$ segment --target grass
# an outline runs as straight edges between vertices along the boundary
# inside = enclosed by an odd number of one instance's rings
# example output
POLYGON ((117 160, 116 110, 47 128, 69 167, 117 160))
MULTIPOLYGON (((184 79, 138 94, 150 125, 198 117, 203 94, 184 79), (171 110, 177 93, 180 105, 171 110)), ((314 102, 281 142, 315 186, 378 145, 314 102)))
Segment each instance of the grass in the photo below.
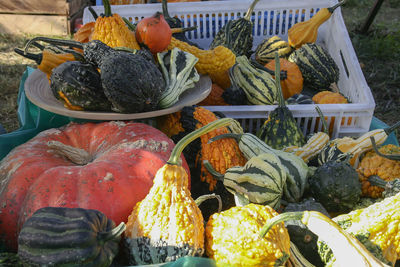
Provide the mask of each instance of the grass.
MULTIPOLYGON (((390 125, 397 121, 400 114, 400 66, 398 63, 400 59, 400 23, 398 15, 400 8, 400 0, 389 0, 384 2, 367 35, 360 34, 358 30, 365 20, 375 1, 373 0, 347 0, 346 4, 342 7, 342 12, 350 37, 359 60, 365 77, 375 99, 376 105, 374 116, 386 123, 390 125)), ((17 36, 0 34, 0 123, 10 132, 19 128, 17 113, 17 96, 20 79, 27 66, 37 66, 34 62, 20 56, 13 52, 14 47, 23 47, 24 43, 33 36, 17 36)))

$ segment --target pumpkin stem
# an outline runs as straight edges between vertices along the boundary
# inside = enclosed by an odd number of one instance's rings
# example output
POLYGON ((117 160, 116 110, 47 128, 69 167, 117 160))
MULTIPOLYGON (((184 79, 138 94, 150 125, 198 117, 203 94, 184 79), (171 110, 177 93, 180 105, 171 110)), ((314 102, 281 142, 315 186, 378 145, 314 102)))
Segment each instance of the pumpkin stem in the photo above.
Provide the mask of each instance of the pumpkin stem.
POLYGON ((376 143, 375 140, 374 136, 370 136, 370 138, 373 149, 377 155, 388 159, 391 160, 400 160, 400 154, 384 154, 379 151, 376 143))
POLYGON ((203 160, 203 164, 204 166, 207 170, 208 171, 216 178, 221 181, 225 180, 224 179, 224 175, 216 171, 208 160, 203 160))
POLYGON ((181 139, 175 146, 172 151, 169 160, 166 162, 169 164, 176 165, 180 164, 180 157, 183 150, 188 144, 197 138, 204 134, 221 127, 226 126, 232 123, 233 119, 231 118, 222 118, 209 123, 206 125, 188 134, 181 139))
POLYGON ((345 0, 342 1, 331 7, 327 8, 330 13, 333 13, 334 10, 345 3, 347 1, 345 0))
POLYGON ((111 7, 109 0, 102 0, 102 1, 104 8, 104 15, 105 17, 109 17, 112 16, 111 7))
POLYGON ((92 158, 89 153, 82 149, 66 145, 58 141, 50 141, 46 144, 58 154, 65 157, 75 164, 80 165, 85 165, 92 161, 92 158))
POLYGON ((321 109, 320 108, 320 107, 316 105, 315 108, 317 112, 318 113, 323 126, 323 129, 324 133, 328 134, 329 135, 327 122, 326 121, 321 109))
POLYGON ((242 136, 242 134, 231 133, 227 133, 225 134, 221 134, 213 137, 208 140, 208 144, 221 139, 226 138, 233 138, 237 141, 239 142, 242 136))
POLYGON ((278 102, 280 107, 285 107, 285 101, 283 95, 281 86, 280 81, 280 65, 279 54, 277 51, 275 54, 275 82, 276 86, 278 89, 278 102))
POLYGON ((303 217, 304 212, 284 212, 286 213, 282 213, 268 220, 261 230, 259 234, 260 237, 263 238, 273 226, 281 222, 287 221, 290 220, 301 220, 303 217))
POLYGON ((121 222, 118 226, 114 228, 110 231, 108 232, 100 232, 98 235, 98 239, 99 241, 104 243, 110 240, 116 239, 118 237, 126 230, 126 224, 123 222, 121 222))
POLYGON ((245 19, 249 21, 250 21, 251 16, 256 4, 257 4, 259 0, 254 0, 249 7, 244 17, 244 19, 245 19))
POLYGON ((200 196, 197 198, 196 198, 195 202, 197 206, 201 205, 203 202, 209 199, 213 199, 213 198, 217 199, 218 203, 218 213, 221 212, 222 208, 222 200, 220 196, 221 195, 217 195, 214 193, 210 194, 208 194, 200 196))

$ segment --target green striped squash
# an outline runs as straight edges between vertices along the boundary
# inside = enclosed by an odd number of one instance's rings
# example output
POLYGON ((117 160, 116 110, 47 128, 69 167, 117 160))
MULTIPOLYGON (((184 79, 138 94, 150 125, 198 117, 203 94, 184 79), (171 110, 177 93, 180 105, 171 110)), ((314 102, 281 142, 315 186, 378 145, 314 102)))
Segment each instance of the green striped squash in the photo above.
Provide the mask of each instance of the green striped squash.
POLYGON ((163 92, 159 101, 158 106, 162 109, 168 108, 175 104, 179 99, 180 95, 187 90, 194 87, 195 83, 199 81, 200 77, 197 71, 194 67, 198 60, 199 59, 192 54, 184 51, 176 47, 171 50, 157 54, 159 64, 166 84, 166 88, 163 92))
POLYGON ((279 158, 284 169, 287 177, 284 188, 283 198, 289 202, 299 202, 303 195, 306 187, 307 180, 310 174, 310 169, 303 159, 295 154, 274 149, 261 140, 256 136, 250 133, 245 133, 241 134, 223 134, 211 139, 211 141, 213 140, 227 137, 234 138, 238 141, 239 148, 247 160, 251 160, 253 158, 265 153, 274 154, 279 158))
POLYGON ((278 36, 272 36, 272 37, 264 39, 256 48, 255 53, 255 58, 257 62, 264 65, 275 58, 275 53, 278 52, 280 58, 288 58, 293 49, 290 47, 289 43, 283 40, 278 36))
POLYGON ((251 20, 251 16, 253 12, 255 6, 259 0, 253 0, 246 13, 244 17, 233 20, 229 20, 217 33, 211 43, 209 48, 212 49, 220 45, 224 46, 228 48, 237 56, 250 56, 252 52, 253 40, 253 23, 251 20))
MULTIPOLYGON (((246 199, 249 203, 253 203, 267 205, 275 209, 280 206, 280 200, 283 194, 283 191, 286 180, 286 174, 280 160, 275 154, 269 153, 263 153, 250 159, 243 167, 232 167, 228 169, 224 176, 223 183, 227 190, 240 198, 238 199, 246 199)), ((242 202, 241 204, 247 204, 242 202)))
POLYGON ((121 235, 127 228, 123 222, 116 228, 114 222, 101 212, 97 210, 78 208, 52 207, 44 207, 36 211, 23 225, 18 237, 18 255, 22 262, 28 266, 92 266, 105 267, 110 266, 115 256, 118 254, 121 235))
POLYGON ((291 53, 288 60, 297 64, 299 68, 302 73, 304 81, 304 86, 312 89, 321 91, 330 89, 334 91, 338 91, 337 84, 339 77, 339 71, 338 67, 336 63, 330 55, 321 46, 314 43, 305 44, 298 49, 291 53))
POLYGON ((275 81, 271 75, 267 71, 257 68, 251 64, 250 60, 245 56, 240 56, 236 58, 236 64, 230 68, 229 72, 229 76, 231 81, 236 87, 241 88, 245 92, 248 103, 254 105, 269 105, 276 104, 278 100, 278 91, 276 86, 275 81))

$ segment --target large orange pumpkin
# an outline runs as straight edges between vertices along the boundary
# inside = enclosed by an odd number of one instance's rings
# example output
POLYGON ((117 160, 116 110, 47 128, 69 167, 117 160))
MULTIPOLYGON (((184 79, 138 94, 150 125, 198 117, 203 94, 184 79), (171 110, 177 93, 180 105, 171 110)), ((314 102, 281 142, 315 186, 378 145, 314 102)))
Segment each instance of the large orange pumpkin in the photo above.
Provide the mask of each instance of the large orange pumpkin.
MULTIPOLYGON (((173 141, 160 131, 151 126, 142 123, 126 122, 103 122, 82 124, 72 123, 64 127, 44 131, 29 141, 13 149, 0 163, 0 238, 5 241, 8 248, 14 251, 17 247, 17 240, 18 234, 25 220, 38 209, 48 206, 95 209, 102 212, 116 223, 125 222, 130 214, 133 206, 144 198, 153 184, 153 179, 156 173, 167 161, 174 146, 173 141), (63 148, 64 154, 56 152, 61 144, 68 146, 63 148)), ((189 169, 183 156, 182 163, 189 175, 189 169)))
MULTIPOLYGON (((280 58, 280 65, 281 71, 286 71, 286 79, 281 79, 281 86, 284 98, 286 99, 296 94, 300 94, 303 89, 303 77, 301 72, 299 68, 295 63, 291 62, 284 58, 280 58)), ((264 66, 267 68, 274 71, 275 69, 275 60, 271 60, 264 66)))

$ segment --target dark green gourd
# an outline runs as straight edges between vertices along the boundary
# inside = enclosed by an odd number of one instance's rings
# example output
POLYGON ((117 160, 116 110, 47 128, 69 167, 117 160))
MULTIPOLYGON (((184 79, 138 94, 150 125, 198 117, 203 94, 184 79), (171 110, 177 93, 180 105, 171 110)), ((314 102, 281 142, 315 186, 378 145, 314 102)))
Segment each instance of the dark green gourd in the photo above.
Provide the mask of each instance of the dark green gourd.
POLYGON ((116 227, 113 221, 109 219, 100 211, 80 208, 45 207, 36 211, 24 224, 18 237, 18 257, 28 266, 69 266, 92 267, 110 266, 119 249, 120 236, 125 230, 125 224, 123 223, 116 227))
POLYGON ((275 55, 276 68, 275 71, 275 83, 278 90, 278 96, 279 104, 274 110, 270 112, 269 116, 262 126, 261 126, 256 135, 268 145, 275 149, 282 149, 289 146, 295 146, 302 147, 306 143, 305 138, 302 131, 298 126, 296 121, 294 118, 292 113, 285 104, 280 83, 280 68, 278 54, 277 52, 275 55))
POLYGON ((321 91, 330 89, 333 91, 339 91, 337 87, 337 83, 339 79, 339 69, 336 63, 330 55, 329 53, 324 50, 321 46, 314 43, 308 43, 297 49, 290 54, 288 60, 297 64, 303 76, 304 82, 304 86, 309 88, 315 90, 321 91))
POLYGON ((77 61, 68 61, 53 69, 50 79, 50 86, 53 93, 56 98, 63 102, 66 107, 71 109, 72 108, 94 111, 111 111, 111 102, 105 96, 101 82, 100 74, 93 65, 77 61))
POLYGON ((253 0, 244 17, 233 20, 229 20, 216 34, 211 44, 210 45, 210 49, 214 49, 216 47, 220 45, 224 46, 232 50, 233 53, 237 56, 244 55, 248 57, 252 54, 253 38, 253 23, 251 20, 251 16, 255 6, 259 0, 253 0))
POLYGON ((361 183, 360 183, 357 171, 346 161, 333 161, 333 160, 325 163, 317 168, 314 174, 309 177, 309 184, 310 190, 314 198, 324 206, 328 212, 335 213, 345 213, 353 209, 354 206, 359 202, 361 195, 361 183))
POLYGON ((52 44, 68 46, 83 49, 85 60, 96 67, 100 69, 101 82, 105 95, 112 104, 112 110, 123 113, 135 113, 151 111, 158 109, 158 103, 162 93, 165 89, 165 81, 161 72, 157 66, 154 60, 150 60, 144 53, 133 53, 128 51, 113 49, 97 39, 84 44, 75 41, 54 39, 43 37, 37 37, 30 40, 25 47, 25 51, 33 41, 43 41, 52 44))
MULTIPOLYGON (((290 239, 302 253, 303 256, 309 261, 316 266, 322 266, 324 265, 318 253, 318 245, 317 247, 318 236, 308 229, 301 221, 295 220, 290 220, 285 222, 285 226, 289 233, 290 239)), ((330 216, 326 209, 318 202, 314 198, 310 197, 302 200, 301 202, 295 203, 289 203, 282 212, 308 211, 318 211, 322 213, 328 217, 330 216)))

